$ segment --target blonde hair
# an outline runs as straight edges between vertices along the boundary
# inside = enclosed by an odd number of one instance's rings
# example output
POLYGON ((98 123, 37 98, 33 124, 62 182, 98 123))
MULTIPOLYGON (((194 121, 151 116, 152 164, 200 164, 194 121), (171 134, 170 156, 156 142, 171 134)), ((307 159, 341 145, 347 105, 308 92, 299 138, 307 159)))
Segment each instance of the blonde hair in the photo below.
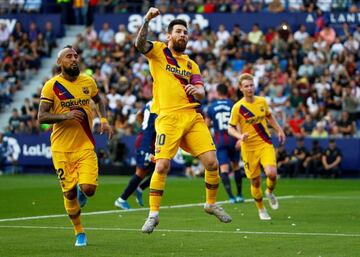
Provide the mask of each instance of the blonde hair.
POLYGON ((246 80, 250 80, 253 81, 254 79, 253 75, 252 75, 249 73, 244 73, 240 75, 238 81, 239 85, 243 84, 242 83, 242 81, 246 80))

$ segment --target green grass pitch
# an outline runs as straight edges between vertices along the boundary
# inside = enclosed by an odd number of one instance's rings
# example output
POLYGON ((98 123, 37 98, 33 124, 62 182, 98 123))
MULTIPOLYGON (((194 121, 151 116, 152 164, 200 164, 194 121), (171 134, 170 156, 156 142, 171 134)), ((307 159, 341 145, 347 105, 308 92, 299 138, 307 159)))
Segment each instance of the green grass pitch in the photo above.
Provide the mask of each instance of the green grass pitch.
MULTIPOLYGON (((128 201, 135 210, 126 212, 115 209, 113 203, 128 182, 129 177, 111 176, 101 176, 97 193, 83 210, 82 220, 86 230, 89 246, 79 249, 74 246, 74 236, 71 224, 65 214, 61 192, 55 175, 0 176, 0 256, 87 256, 130 256, 163 257, 180 256, 204 256, 208 257, 229 256, 312 256, 319 257, 360 256, 360 180, 280 179, 276 192, 280 199, 280 210, 272 211, 265 202, 273 221, 260 221, 254 204, 250 200, 249 183, 244 179, 244 197, 249 200, 242 204, 233 204, 225 203, 221 205, 234 217, 231 224, 222 224, 214 217, 206 214, 200 205, 205 199, 204 184, 202 178, 192 179, 168 177, 162 204, 163 208, 160 213, 160 223, 152 235, 141 234, 140 229, 148 213, 147 209, 138 209, 133 196, 128 201), (25 219, 11 219, 21 217, 25 219)), ((227 199, 222 185, 219 191, 219 202, 227 199)), ((147 204, 147 191, 144 196, 147 204)))

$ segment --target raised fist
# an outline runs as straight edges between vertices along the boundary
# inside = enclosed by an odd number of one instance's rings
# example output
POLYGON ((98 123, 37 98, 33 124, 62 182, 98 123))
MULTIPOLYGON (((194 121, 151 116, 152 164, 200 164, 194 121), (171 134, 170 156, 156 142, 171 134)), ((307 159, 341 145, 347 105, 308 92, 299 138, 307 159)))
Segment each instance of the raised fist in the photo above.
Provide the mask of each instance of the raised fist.
POLYGON ((157 8, 151 7, 148 11, 146 15, 145 14, 145 19, 149 21, 154 18, 160 14, 160 12, 157 8))

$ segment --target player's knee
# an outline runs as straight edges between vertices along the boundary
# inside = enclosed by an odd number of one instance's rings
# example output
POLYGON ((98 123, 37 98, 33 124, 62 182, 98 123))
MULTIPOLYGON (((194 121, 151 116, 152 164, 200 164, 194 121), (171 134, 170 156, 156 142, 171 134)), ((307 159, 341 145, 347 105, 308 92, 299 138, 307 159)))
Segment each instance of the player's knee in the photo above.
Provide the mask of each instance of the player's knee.
POLYGON ((212 171, 217 170, 219 169, 219 165, 217 159, 215 158, 211 158, 205 162, 204 165, 206 170, 212 171))
POLYGON ((166 160, 160 160, 162 161, 157 161, 156 166, 156 172, 158 172, 160 174, 167 174, 170 169, 170 161, 166 160))
POLYGON ((275 180, 277 177, 277 171, 276 167, 269 167, 265 172, 267 177, 272 180, 275 180))
POLYGON ((135 173, 136 173, 137 176, 143 179, 147 174, 148 172, 147 170, 139 168, 137 168, 135 173))
POLYGON ((254 178, 256 179, 252 179, 251 181, 251 185, 256 188, 260 188, 260 179, 254 178))
POLYGON ((81 190, 86 196, 90 197, 94 195, 96 191, 96 186, 94 185, 85 184, 81 184, 80 186, 81 190))
POLYGON ((65 198, 69 199, 67 200, 72 200, 76 198, 77 196, 76 190, 71 190, 63 193, 65 198))

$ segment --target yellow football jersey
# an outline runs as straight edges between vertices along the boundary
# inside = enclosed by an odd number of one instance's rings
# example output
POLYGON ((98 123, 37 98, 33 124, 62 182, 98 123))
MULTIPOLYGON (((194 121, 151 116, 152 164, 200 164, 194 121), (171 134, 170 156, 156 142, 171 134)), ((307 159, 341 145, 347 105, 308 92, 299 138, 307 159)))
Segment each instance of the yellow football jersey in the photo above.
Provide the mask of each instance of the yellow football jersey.
POLYGON ((51 112, 55 114, 63 114, 75 109, 82 111, 84 114, 84 118, 81 123, 75 120, 67 120, 54 124, 51 136, 51 148, 53 151, 66 152, 74 152, 87 149, 94 149, 95 141, 91 131, 93 118, 92 119, 90 100, 99 93, 95 81, 90 77, 81 73, 78 78, 73 82, 69 81, 58 75, 47 81, 42 89, 41 96, 41 101, 52 103, 53 105, 51 112))
POLYGON ((185 91, 184 86, 188 84, 198 84, 203 85, 203 83, 198 65, 185 54, 178 55, 170 50, 165 43, 156 41, 152 43, 152 47, 150 51, 145 54, 149 62, 150 71, 154 81, 153 92, 153 102, 151 111, 157 114, 168 112, 172 112, 181 109, 195 108, 200 105, 192 95, 187 95, 185 91))
POLYGON ((263 97, 255 97, 255 101, 251 103, 246 102, 245 98, 243 98, 236 103, 232 108, 230 120, 229 124, 236 127, 238 123, 240 125, 242 134, 248 132, 249 136, 246 141, 241 144, 242 149, 250 151, 257 150, 263 148, 267 143, 272 145, 271 136, 268 129, 266 119, 264 119, 270 115, 270 111, 268 105, 263 97))

